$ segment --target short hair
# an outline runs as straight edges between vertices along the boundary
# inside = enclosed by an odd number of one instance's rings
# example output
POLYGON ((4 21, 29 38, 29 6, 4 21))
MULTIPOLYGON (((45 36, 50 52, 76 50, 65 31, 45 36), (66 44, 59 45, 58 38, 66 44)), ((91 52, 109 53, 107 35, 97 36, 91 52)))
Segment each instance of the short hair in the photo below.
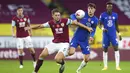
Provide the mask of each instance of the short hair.
POLYGON ((51 13, 54 14, 55 12, 59 12, 60 14, 60 11, 56 8, 52 10, 51 13))
POLYGON ((21 7, 17 7, 17 10, 20 9, 24 8, 20 6, 21 7))
POLYGON ((96 5, 94 3, 90 3, 89 2, 88 7, 92 7, 96 9, 96 5))
POLYGON ((106 5, 114 5, 110 2, 107 2, 106 5))

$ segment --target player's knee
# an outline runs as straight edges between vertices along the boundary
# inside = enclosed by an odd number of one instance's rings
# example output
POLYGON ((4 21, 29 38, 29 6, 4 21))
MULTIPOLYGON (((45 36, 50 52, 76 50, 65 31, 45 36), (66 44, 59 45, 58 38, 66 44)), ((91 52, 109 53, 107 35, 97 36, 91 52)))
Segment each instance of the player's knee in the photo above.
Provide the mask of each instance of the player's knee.
POLYGON ((75 52, 75 48, 72 48, 72 46, 69 50, 69 56, 74 54, 75 52))
POLYGON ((35 52, 35 50, 34 49, 30 49, 30 53, 34 54, 35 52))
POLYGON ((39 57, 40 58, 46 58, 44 57, 48 56, 48 52, 42 52, 39 57))
POLYGON ((118 51, 118 46, 114 46, 114 51, 118 51))
POLYGON ((102 49, 105 51, 103 52, 108 52, 108 49, 106 48, 102 49))
POLYGON ((55 61, 58 63, 60 63, 62 59, 61 57, 55 57, 55 61))

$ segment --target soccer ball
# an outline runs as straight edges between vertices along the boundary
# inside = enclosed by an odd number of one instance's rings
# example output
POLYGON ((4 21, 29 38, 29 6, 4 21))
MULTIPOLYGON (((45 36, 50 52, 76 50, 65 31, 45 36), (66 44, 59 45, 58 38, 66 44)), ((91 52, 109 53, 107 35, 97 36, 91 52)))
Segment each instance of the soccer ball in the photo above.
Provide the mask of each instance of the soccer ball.
POLYGON ((77 10, 75 13, 75 15, 77 19, 81 19, 85 16, 85 12, 82 10, 77 10))

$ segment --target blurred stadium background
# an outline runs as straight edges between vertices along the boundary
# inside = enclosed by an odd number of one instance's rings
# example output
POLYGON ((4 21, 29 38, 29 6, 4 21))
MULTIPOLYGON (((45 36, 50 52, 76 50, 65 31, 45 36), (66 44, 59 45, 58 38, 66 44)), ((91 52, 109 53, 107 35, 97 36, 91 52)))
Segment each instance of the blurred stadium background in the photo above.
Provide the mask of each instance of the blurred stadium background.
MULTIPOLYGON (((32 0, 1 0, 0 3, 0 73, 31 73, 33 69, 30 55, 27 49, 24 49, 25 53, 24 60, 24 67, 23 69, 19 69, 18 56, 17 52, 15 39, 11 35, 11 21, 12 17, 16 14, 16 10, 18 6, 20 6, 24 7, 24 14, 29 16, 30 17, 32 26, 38 24, 43 23, 51 19, 51 15, 50 13, 51 9, 56 8, 60 9, 62 13, 62 17, 69 17, 69 14, 73 13, 77 10, 80 9, 87 10, 87 5, 90 1, 91 2, 95 3, 97 7, 95 14, 98 18, 100 14, 106 10, 105 6, 106 2, 111 1, 114 5, 113 11, 117 12, 119 17, 119 28, 123 38, 123 40, 119 42, 119 46, 121 57, 121 65, 122 71, 115 71, 114 54, 113 50, 110 46, 109 53, 109 63, 110 69, 107 71, 101 71, 102 67, 103 67, 102 60, 102 48, 101 50, 102 44, 101 46, 102 38, 102 30, 100 30, 97 26, 97 29, 96 34, 94 38, 95 40, 91 45, 92 50, 91 51, 91 60, 89 65, 81 72, 84 73, 88 72, 95 73, 93 72, 107 73, 111 72, 116 73, 122 73, 124 72, 129 73, 130 71, 130 56, 129 58, 130 52, 130 0, 32 0), (101 62, 102 66, 99 66, 101 62)), ((33 36, 32 36, 34 47, 36 51, 36 56, 38 57, 42 49, 46 44, 50 43, 53 38, 52 35, 51 30, 48 28, 43 28, 45 29, 33 30, 33 36)), ((67 62, 66 63, 66 69, 65 73, 75 73, 75 71, 79 64, 82 59, 82 54, 79 48, 74 55, 66 58, 67 62)), ((58 71, 58 67, 53 60, 54 56, 55 55, 52 55, 48 57, 46 62, 44 63, 43 68, 41 68, 39 73, 57 73, 58 71)), ((72 37, 75 29, 71 27, 70 28, 70 38, 72 37)))

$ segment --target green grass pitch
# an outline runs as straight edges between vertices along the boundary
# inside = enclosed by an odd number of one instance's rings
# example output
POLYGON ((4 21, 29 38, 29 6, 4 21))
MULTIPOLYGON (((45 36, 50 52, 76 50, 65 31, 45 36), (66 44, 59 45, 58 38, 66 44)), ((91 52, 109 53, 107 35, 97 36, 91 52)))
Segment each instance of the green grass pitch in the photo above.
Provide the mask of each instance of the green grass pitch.
MULTIPOLYGON (((101 71, 101 70, 103 66, 104 65, 100 66, 100 63, 102 62, 98 61, 90 61, 86 67, 82 70, 82 73, 130 73, 130 62, 126 61, 121 61, 120 67, 121 65, 122 70, 120 71, 115 70, 115 62, 113 61, 109 61, 108 64, 109 67, 108 70, 104 71, 101 71)), ((23 69, 19 69, 19 62, 15 60, 0 60, 0 73, 32 73, 32 72, 34 69, 32 63, 32 61, 28 60, 24 60, 24 67, 23 69)), ((39 71, 39 73, 58 73, 59 65, 56 64, 55 61, 50 61, 46 60, 42 66, 39 71)), ((76 73, 76 70, 80 64, 81 61, 66 61, 65 72, 63 73, 76 73)))

